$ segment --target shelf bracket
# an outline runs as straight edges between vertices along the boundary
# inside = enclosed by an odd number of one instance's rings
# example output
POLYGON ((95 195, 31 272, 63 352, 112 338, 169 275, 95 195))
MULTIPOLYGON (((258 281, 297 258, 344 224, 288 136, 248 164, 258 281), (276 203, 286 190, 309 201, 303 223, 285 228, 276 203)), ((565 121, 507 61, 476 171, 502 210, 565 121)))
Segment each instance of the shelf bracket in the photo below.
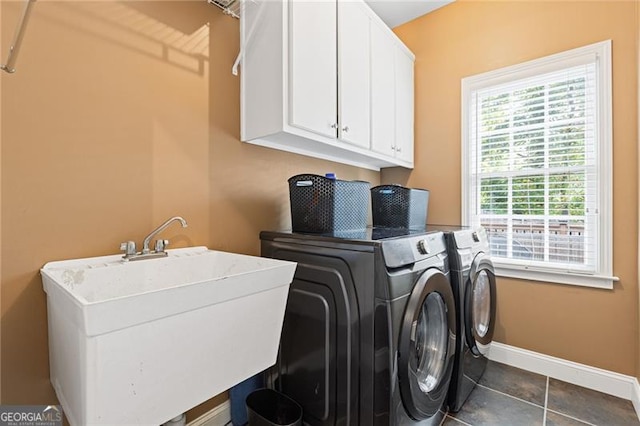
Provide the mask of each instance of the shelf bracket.
POLYGON ((8 73, 13 73, 16 71, 14 66, 16 61, 25 32, 27 23, 33 4, 37 0, 25 0, 22 16, 19 22, 15 32, 12 44, 10 47, 6 63, 0 65, 0 69, 8 73))
MULTIPOLYGON (((236 77, 238 74, 238 67, 243 59, 247 47, 251 42, 253 38, 257 26, 265 10, 265 6, 268 0, 263 0, 265 1, 260 2, 256 17, 250 29, 246 38, 241 45, 240 50, 232 67, 232 74, 236 77)), ((253 0, 254 4, 257 1, 253 0)))

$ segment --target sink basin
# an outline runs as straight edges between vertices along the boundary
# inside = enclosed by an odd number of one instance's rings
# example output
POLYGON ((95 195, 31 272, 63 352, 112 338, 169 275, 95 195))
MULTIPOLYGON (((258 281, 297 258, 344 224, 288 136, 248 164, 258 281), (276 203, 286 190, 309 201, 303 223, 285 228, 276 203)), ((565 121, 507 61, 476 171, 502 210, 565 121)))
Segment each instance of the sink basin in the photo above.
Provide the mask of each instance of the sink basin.
POLYGON ((47 263, 41 270, 44 288, 47 296, 51 381, 70 423, 74 425, 109 424, 159 425, 275 363, 288 291, 296 267, 296 263, 210 250, 205 247, 168 250, 168 257, 126 263, 119 255, 47 263))

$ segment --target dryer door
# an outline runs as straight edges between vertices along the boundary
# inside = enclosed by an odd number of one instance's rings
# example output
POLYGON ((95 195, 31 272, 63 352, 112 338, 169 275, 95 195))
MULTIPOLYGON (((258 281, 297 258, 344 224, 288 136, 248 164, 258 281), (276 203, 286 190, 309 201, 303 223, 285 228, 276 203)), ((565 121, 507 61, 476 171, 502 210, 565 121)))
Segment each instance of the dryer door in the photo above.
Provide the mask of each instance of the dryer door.
POLYGON ((464 292, 465 298, 464 309, 465 333, 468 346, 475 356, 485 355, 488 351, 492 340, 495 326, 496 298, 496 280, 493 265, 489 256, 481 252, 475 257, 470 269, 464 292))
POLYGON ((408 299, 401 326, 398 347, 398 372, 400 392, 405 409, 412 418, 419 420, 431 417, 437 413, 446 397, 453 366, 453 357, 455 350, 455 304, 449 281, 443 273, 433 267, 421 275, 408 299))

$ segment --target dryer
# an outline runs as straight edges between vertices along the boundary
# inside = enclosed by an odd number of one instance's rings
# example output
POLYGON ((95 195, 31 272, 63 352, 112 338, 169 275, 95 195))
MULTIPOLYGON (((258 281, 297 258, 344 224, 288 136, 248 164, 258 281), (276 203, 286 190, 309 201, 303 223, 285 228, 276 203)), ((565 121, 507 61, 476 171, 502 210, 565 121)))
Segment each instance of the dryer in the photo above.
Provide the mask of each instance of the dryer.
POLYGON ((443 231, 447 242, 451 274, 451 282, 458 312, 457 344, 453 376, 450 387, 449 402, 449 410, 455 412, 459 411, 471 392, 482 377, 488 361, 488 356, 495 328, 496 304, 496 279, 486 232, 483 227, 467 228, 453 226, 429 225, 427 229, 443 231))
MULTIPOLYGON (((387 258, 387 268, 405 268, 412 273, 402 277, 401 269, 388 271, 394 274, 376 295, 376 335, 374 340, 376 357, 376 389, 380 398, 375 403, 376 424, 393 425, 439 425, 443 419, 453 370, 456 344, 456 316, 455 301, 449 279, 448 263, 443 233, 436 233, 414 240, 410 245, 421 258, 419 262, 412 264, 395 264, 387 258)), ((399 249, 390 245, 382 248, 392 254, 399 249)))
POLYGON ((299 234, 287 232, 261 232, 262 256, 298 261, 286 308, 278 361, 269 374, 270 385, 297 401, 302 406, 304 423, 311 425, 438 425, 443 418, 454 361, 456 342, 456 320, 455 301, 449 278, 446 244, 442 233, 413 230, 370 228, 362 232, 322 235, 299 234))

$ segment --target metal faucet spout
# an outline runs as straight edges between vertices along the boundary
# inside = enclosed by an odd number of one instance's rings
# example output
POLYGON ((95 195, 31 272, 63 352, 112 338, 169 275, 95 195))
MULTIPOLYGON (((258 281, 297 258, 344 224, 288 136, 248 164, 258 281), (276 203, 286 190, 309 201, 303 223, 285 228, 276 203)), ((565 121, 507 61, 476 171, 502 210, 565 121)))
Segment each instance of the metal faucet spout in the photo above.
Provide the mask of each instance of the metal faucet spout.
POLYGON ((169 219, 153 231, 144 239, 143 243, 142 254, 146 254, 150 253, 149 245, 152 239, 158 234, 168 227, 171 223, 175 221, 179 221, 184 229, 188 226, 186 220, 179 216, 176 216, 169 219))

